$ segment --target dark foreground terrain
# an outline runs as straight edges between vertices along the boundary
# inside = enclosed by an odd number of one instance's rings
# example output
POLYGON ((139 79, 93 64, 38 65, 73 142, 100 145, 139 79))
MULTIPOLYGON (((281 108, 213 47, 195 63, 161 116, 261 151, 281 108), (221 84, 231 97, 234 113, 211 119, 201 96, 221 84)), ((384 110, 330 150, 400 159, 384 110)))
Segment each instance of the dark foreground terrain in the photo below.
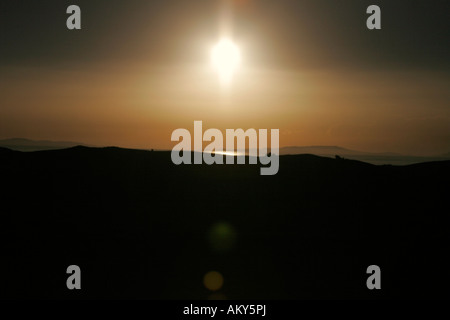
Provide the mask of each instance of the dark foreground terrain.
POLYGON ((0 148, 1 205, 0 216, 0 298, 120 298, 203 299, 211 296, 202 281, 204 274, 214 269, 224 276, 224 286, 217 294, 232 299, 363 298, 449 298, 450 271, 448 239, 450 161, 426 163, 401 167, 377 166, 350 160, 325 158, 309 155, 281 156, 279 173, 274 176, 259 176, 259 165, 172 165, 170 153, 106 148, 75 147, 71 149, 25 153, 0 148), (82 269, 82 290, 71 291, 66 288, 66 268, 74 263, 82 269), (366 268, 373 264, 381 267, 381 290, 368 290, 366 268))

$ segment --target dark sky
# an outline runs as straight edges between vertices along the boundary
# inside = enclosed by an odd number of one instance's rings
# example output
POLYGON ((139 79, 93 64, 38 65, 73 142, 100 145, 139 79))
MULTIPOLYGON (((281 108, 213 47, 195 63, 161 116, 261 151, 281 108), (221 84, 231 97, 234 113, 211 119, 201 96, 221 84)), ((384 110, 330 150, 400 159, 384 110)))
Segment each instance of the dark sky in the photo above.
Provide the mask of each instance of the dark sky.
MULTIPOLYGON (((353 0, 329 1, 319 0, 286 0, 282 1, 264 0, 236 1, 234 6, 235 31, 239 38, 251 37, 257 41, 254 45, 261 63, 268 63, 290 67, 317 65, 331 67, 350 66, 376 68, 428 68, 449 70, 450 1, 432 1, 418 0, 375 1, 353 0), (378 4, 382 10, 382 30, 369 32, 365 26, 366 17, 365 10, 371 4, 378 4), (269 43, 271 50, 266 50, 269 43)), ((189 48, 191 38, 211 37, 217 31, 218 1, 205 0, 95 1, 22 1, 2 1, 0 8, 0 60, 2 65, 13 63, 41 63, 46 64, 80 62, 98 63, 103 59, 151 59, 156 63, 175 63, 182 55, 196 61, 196 51, 189 48), (71 32, 64 28, 66 19, 65 9, 71 4, 78 4, 82 10, 82 32, 71 32)))

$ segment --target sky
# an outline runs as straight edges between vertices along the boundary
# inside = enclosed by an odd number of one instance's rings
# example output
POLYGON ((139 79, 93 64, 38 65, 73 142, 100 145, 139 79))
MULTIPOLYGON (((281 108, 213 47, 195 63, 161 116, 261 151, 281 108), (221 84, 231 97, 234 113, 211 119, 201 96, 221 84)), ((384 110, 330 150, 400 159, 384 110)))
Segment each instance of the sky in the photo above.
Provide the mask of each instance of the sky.
POLYGON ((325 1, 321 0, 184 0, 126 1, 110 0, 34 1, 0 1, 0 139, 20 137, 39 140, 76 141, 88 144, 141 148, 170 149, 177 143, 170 140, 171 134, 176 128, 185 128, 193 132, 193 120, 203 120, 203 129, 280 129, 280 146, 334 145, 369 152, 396 152, 413 155, 434 155, 450 152, 450 1, 400 0, 396 1, 366 0, 325 1), (210 62, 211 49, 225 33, 240 47, 242 61, 230 84, 224 88, 210 62), (370 30, 366 28, 367 6, 375 4, 381 8, 381 30, 370 30), (68 30, 66 7, 76 3, 81 9, 81 30, 68 30))

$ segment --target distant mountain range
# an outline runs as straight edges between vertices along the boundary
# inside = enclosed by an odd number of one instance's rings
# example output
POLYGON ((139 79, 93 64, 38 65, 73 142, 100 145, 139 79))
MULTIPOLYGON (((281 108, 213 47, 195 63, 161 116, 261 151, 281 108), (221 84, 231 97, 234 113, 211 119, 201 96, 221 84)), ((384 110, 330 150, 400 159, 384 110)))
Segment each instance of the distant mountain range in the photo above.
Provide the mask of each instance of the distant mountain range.
POLYGON ((388 164, 393 165, 406 165, 410 164, 434 161, 449 160, 450 158, 450 153, 440 155, 423 157, 424 156, 416 156, 404 155, 397 153, 388 152, 380 153, 374 153, 352 150, 336 146, 307 146, 303 147, 295 146, 287 147, 280 148, 280 155, 293 154, 312 154, 325 157, 333 157, 338 156, 344 158, 352 159, 374 164, 379 165, 384 165, 388 164))
POLYGON ((65 141, 60 141, 38 140, 33 140, 21 138, 14 138, 8 139, 0 140, 0 147, 8 148, 9 149, 19 151, 27 151, 25 152, 34 151, 51 150, 68 148, 73 147, 78 145, 93 146, 77 142, 65 141))
MULTIPOLYGON (((425 162, 446 160, 450 160, 450 153, 428 157, 404 155, 397 153, 388 152, 380 153, 372 153, 348 149, 337 146, 290 146, 288 147, 282 147, 279 151, 280 155, 299 154, 310 154, 325 157, 338 157, 361 161, 377 165, 405 165, 425 162)), ((78 142, 66 141, 35 140, 19 138, 8 139, 0 140, 0 147, 8 148, 12 150, 29 152, 34 151, 64 149, 80 145, 94 147, 94 145, 90 145, 78 142)))
POLYGON ((389 152, 381 153, 371 153, 360 151, 352 150, 337 146, 290 146, 281 148, 280 149, 280 154, 315 154, 320 155, 324 154, 329 155, 347 155, 358 156, 367 155, 388 156, 401 156, 401 154, 389 152))

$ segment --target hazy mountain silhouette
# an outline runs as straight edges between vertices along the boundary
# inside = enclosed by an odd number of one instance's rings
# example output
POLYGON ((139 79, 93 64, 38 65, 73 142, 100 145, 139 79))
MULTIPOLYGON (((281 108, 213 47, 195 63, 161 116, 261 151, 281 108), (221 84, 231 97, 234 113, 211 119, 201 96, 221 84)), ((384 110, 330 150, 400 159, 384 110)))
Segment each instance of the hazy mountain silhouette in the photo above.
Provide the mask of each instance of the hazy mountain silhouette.
POLYGON ((404 165, 425 162, 435 161, 450 160, 450 154, 445 154, 425 157, 419 156, 403 155, 399 153, 390 152, 376 153, 367 152, 352 150, 336 146, 310 146, 304 147, 295 146, 291 147, 286 147, 280 148, 280 155, 293 154, 313 154, 326 157, 334 157, 337 155, 342 157, 367 162, 372 164, 381 165, 387 164, 396 165, 404 165))
POLYGON ((287 147, 280 148, 280 154, 310 154, 323 155, 321 154, 330 155, 340 154, 345 155, 367 155, 390 156, 400 156, 401 154, 389 152, 379 153, 372 153, 353 150, 337 146, 291 146, 287 147))
POLYGON ((0 297, 81 298, 207 298, 209 293, 202 283, 202 277, 207 271, 216 270, 224 274, 225 284, 220 292, 231 299, 285 298, 362 298, 449 297, 448 226, 446 222, 450 207, 447 194, 450 177, 450 160, 405 166, 377 166, 353 160, 328 158, 311 155, 286 155, 280 157, 280 170, 276 176, 260 176, 260 165, 173 165, 169 153, 115 148, 90 148, 78 146, 69 149, 33 152, 14 152, 0 148, 0 170, 3 184, 0 230, 1 265, 0 297), (74 263, 82 268, 82 290, 74 292, 66 289, 66 268, 74 263), (382 290, 372 291, 366 288, 367 266, 377 264, 382 269, 382 290))
POLYGON ((0 147, 3 147, 18 151, 36 151, 47 150, 62 149, 84 144, 79 142, 63 141, 36 140, 27 139, 21 138, 13 138, 11 139, 6 139, 0 140, 0 147))
MULTIPOLYGON (((450 153, 426 157, 405 155, 391 152, 375 153, 353 150, 337 146, 292 146, 279 148, 279 155, 300 154, 311 154, 320 156, 333 158, 337 155, 344 158, 356 160, 378 165, 390 164, 393 165, 403 165, 426 162, 435 161, 450 160, 450 153)), ((34 140, 19 138, 8 139, 0 140, 0 147, 3 147, 18 151, 38 151, 63 149, 81 145, 92 147, 99 147, 92 145, 78 142, 62 141, 34 140)), ((244 151, 242 149, 242 154, 247 153, 248 155, 248 150, 244 151)))

